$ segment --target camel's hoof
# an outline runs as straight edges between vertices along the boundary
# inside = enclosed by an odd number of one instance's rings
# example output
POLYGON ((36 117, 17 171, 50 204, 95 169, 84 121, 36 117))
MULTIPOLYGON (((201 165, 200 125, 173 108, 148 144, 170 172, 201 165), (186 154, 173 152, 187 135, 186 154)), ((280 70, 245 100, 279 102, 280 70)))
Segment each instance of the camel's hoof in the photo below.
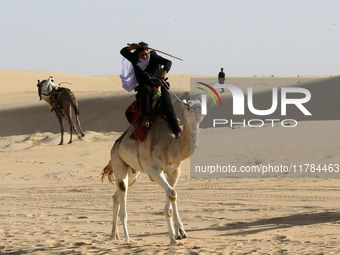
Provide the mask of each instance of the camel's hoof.
POLYGON ((119 234, 114 234, 116 235, 111 235, 110 238, 110 240, 120 240, 120 238, 119 234))
POLYGON ((130 245, 133 241, 133 240, 129 238, 130 239, 125 239, 124 245, 130 245))
POLYGON ((82 136, 79 135, 78 138, 80 140, 82 140, 82 136))
POLYGON ((187 238, 187 233, 183 230, 185 229, 180 228, 179 231, 182 238, 187 238))
POLYGON ((82 133, 81 136, 84 137, 85 137, 85 134, 82 133))
POLYGON ((181 240, 185 238, 187 238, 187 234, 183 234, 185 235, 178 235, 176 238, 176 240, 181 240))
POLYGON ((61 142, 57 145, 63 145, 63 142, 61 142))
POLYGON ((69 141, 68 144, 72 144, 72 141, 69 141))
POLYGON ((184 242, 176 240, 171 240, 170 246, 171 245, 176 245, 177 246, 184 245, 184 242))
POLYGON ((179 234, 176 239, 179 240, 184 239, 182 238, 187 238, 187 233, 183 230, 185 229, 179 228, 179 234))

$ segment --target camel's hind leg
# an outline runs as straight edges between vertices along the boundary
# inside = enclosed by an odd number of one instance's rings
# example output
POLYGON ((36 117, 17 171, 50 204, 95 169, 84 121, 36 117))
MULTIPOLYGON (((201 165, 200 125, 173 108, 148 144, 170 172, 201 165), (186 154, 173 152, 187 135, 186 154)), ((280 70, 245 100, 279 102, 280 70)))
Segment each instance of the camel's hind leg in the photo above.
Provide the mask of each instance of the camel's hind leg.
POLYGON ((66 113, 65 114, 68 119, 69 124, 70 128, 70 139, 68 143, 71 144, 72 142, 72 137, 73 131, 72 133, 73 129, 76 133, 78 137, 80 137, 72 120, 72 116, 70 111, 66 113))
POLYGON ((79 131, 81 134, 81 136, 78 135, 78 137, 80 140, 82 136, 83 138, 85 135, 81 127, 79 119, 79 108, 78 103, 74 94, 70 91, 69 92, 69 96, 70 102, 73 107, 75 113, 77 125, 79 129, 79 131))
POLYGON ((84 137, 85 135, 82 129, 80 124, 79 115, 76 114, 76 119, 77 125, 81 134, 81 137, 84 137))
POLYGON ((71 121, 72 123, 73 129, 76 133, 79 140, 81 140, 83 136, 86 136, 82 134, 82 136, 80 136, 78 130, 76 128, 75 123, 74 125, 73 121, 71 121))
MULTIPOLYGON (((74 125, 72 118, 71 121, 73 129, 76 133, 79 140, 81 140, 85 135, 82 130, 80 126, 79 118, 77 114, 76 117, 76 119, 79 130, 81 134, 80 136, 79 133, 77 129, 75 123, 74 125)), ((70 116, 71 118, 71 113, 70 116)))
MULTIPOLYGON (((120 238, 118 230, 117 222, 118 220, 118 215, 120 210, 119 195, 119 188, 118 188, 115 193, 113 197, 113 217, 112 230, 110 239, 119 240, 120 238)), ((137 172, 128 167, 128 186, 130 187, 136 180, 138 176, 139 172, 137 172)))
MULTIPOLYGON (((173 224, 174 224, 175 234, 176 239, 180 239, 188 237, 187 236, 187 234, 184 229, 181 220, 180 220, 178 211, 174 213, 170 199, 167 196, 166 201, 166 203, 164 208, 164 212, 168 225, 173 224)), ((180 175, 181 171, 180 167, 178 167, 174 172, 167 174, 167 180, 171 187, 175 188, 176 185, 180 175)))
POLYGON ((114 197, 114 201, 113 220, 112 238, 116 238, 116 234, 118 235, 117 226, 118 212, 122 223, 125 234, 125 242, 131 242, 128 232, 127 225, 128 216, 126 207, 127 201, 127 194, 128 186, 134 182, 137 177, 137 172, 131 170, 120 157, 116 146, 114 146, 112 150, 111 160, 112 164, 112 168, 115 176, 116 183, 118 188, 116 193, 114 197))
POLYGON ((120 208, 120 206, 118 198, 119 194, 118 189, 117 189, 113 197, 113 217, 112 228, 111 235, 110 239, 117 240, 119 240, 120 239, 117 222, 118 220, 118 215, 120 208))

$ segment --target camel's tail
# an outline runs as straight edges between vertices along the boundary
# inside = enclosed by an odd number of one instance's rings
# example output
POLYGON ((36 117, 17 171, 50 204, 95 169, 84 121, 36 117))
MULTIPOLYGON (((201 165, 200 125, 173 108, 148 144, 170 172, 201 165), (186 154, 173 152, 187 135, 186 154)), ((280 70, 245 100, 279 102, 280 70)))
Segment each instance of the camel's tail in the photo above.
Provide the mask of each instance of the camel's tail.
POLYGON ((102 175, 102 181, 104 180, 105 176, 107 176, 109 181, 113 184, 115 180, 113 173, 112 164, 111 165, 111 160, 110 160, 106 167, 102 170, 101 177, 102 175))
POLYGON ((71 105, 72 105, 76 115, 80 115, 78 103, 74 94, 70 91, 69 92, 71 105))

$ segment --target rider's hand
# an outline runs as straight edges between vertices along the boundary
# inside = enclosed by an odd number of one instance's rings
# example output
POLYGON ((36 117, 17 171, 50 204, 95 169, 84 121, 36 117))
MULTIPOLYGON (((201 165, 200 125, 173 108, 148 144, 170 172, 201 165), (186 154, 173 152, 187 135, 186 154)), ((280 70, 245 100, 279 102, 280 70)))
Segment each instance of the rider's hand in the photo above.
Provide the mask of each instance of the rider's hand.
POLYGON ((130 52, 132 50, 134 50, 140 47, 139 44, 133 43, 131 44, 129 44, 129 48, 130 52))
POLYGON ((165 69, 161 75, 160 75, 159 79, 165 79, 167 72, 165 69))

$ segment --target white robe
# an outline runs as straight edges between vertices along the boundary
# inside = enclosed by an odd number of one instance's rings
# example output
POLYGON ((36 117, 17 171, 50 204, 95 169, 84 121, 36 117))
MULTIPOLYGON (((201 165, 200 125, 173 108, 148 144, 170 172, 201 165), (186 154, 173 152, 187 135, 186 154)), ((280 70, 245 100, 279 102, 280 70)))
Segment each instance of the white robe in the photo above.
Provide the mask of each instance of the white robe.
MULTIPOLYGON (((122 62, 122 72, 120 76, 120 77, 122 81, 122 87, 129 92, 133 91, 138 85, 138 84, 133 67, 132 63, 127 59, 123 57, 122 62)), ((140 70, 145 70, 148 65, 150 61, 150 51, 149 53, 149 58, 146 60, 138 60, 140 61, 136 64, 142 69, 140 70)))
POLYGON ((55 91, 56 90, 57 90, 59 86, 55 84, 51 81, 51 78, 48 78, 42 86, 41 90, 41 94, 46 96, 50 95, 50 94, 54 88, 55 91))

